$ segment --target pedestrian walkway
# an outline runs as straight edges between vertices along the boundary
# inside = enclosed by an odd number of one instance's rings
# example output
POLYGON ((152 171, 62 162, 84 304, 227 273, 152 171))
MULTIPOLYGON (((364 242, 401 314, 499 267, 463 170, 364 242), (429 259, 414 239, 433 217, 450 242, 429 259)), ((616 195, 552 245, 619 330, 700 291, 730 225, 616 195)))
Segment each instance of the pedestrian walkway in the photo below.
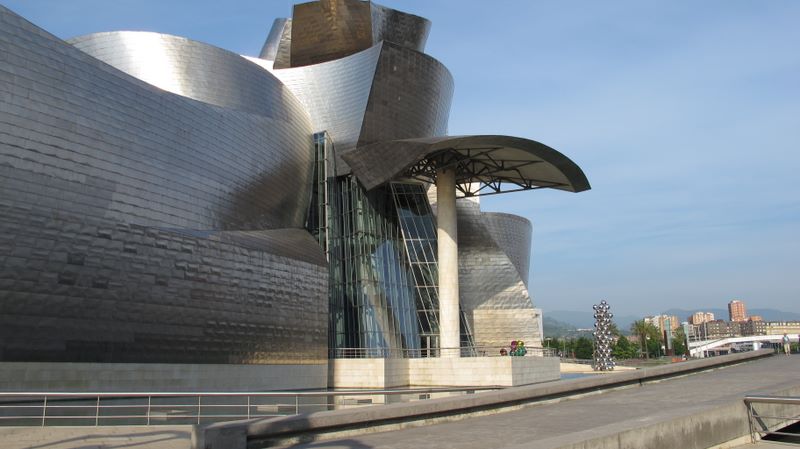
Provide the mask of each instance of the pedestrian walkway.
POLYGON ((191 442, 192 426, 177 426, 93 427, 0 427, 0 448, 5 449, 157 449, 191 449, 191 442))
POLYGON ((546 449, 588 447, 666 447, 670 448, 705 447, 698 439, 715 433, 714 425, 725 426, 732 419, 746 419, 746 411, 741 401, 747 394, 800 394, 800 357, 781 357, 769 358, 706 372, 551 404, 534 406, 511 412, 465 419, 459 421, 387 432, 353 436, 337 440, 318 441, 290 446, 294 449, 395 449, 418 448, 459 449, 520 449, 525 448, 546 449), (692 420, 696 416, 708 418, 711 413, 720 413, 719 419, 713 416, 708 420, 692 420), (706 426, 706 422, 716 423, 707 428, 692 428, 693 424, 706 426), (736 416, 724 416, 719 410, 725 408, 736 416), (585 444, 596 439, 598 444, 585 444))

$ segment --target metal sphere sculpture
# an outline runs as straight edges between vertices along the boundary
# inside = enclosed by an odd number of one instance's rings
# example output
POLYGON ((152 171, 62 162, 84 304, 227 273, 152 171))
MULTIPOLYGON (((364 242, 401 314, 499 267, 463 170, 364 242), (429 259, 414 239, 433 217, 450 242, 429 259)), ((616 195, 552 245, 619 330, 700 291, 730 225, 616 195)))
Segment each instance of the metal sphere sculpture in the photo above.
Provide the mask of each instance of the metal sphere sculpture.
POLYGON ((611 354, 611 347, 612 337, 610 329, 612 321, 613 315, 610 311, 610 305, 603 299, 599 305, 593 305, 595 322, 594 326, 595 328, 593 334, 595 341, 592 366, 595 371, 610 371, 614 369, 615 363, 611 354))

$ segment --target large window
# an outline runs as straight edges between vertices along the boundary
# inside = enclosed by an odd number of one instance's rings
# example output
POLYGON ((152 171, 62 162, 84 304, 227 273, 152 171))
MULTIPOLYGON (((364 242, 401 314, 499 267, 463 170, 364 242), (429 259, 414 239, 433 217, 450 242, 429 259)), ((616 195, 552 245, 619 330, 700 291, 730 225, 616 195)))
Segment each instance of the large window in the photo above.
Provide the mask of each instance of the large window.
MULTIPOLYGON (((329 292, 330 318, 329 339, 330 357, 425 357, 438 355, 439 346, 436 225, 423 184, 394 182, 367 192, 352 175, 334 177, 333 146, 325 132, 314 136, 315 173, 307 227, 325 250, 329 261, 329 292)), ((462 314, 462 343, 470 343, 469 332, 462 314)))

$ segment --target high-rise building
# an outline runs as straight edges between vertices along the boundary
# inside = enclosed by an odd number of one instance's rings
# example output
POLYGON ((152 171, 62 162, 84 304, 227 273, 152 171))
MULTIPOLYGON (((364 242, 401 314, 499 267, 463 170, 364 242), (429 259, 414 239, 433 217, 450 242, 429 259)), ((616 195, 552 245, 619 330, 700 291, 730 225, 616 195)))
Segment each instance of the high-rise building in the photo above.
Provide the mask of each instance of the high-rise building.
POLYGON ((673 331, 680 327, 680 322, 678 317, 674 315, 670 315, 660 314, 662 315, 648 316, 643 319, 645 323, 651 324, 660 330, 663 331, 667 329, 667 323, 669 323, 669 328, 673 331))
POLYGON ((715 317, 713 313, 699 311, 694 313, 690 318, 689 316, 689 321, 691 324, 698 325, 707 322, 714 321, 715 317))
POLYGON ((680 326, 680 322, 677 316, 673 315, 659 315, 657 318, 657 325, 660 330, 665 331, 669 327, 670 331, 675 331, 680 326))
POLYGON ((735 322, 746 321, 747 317, 746 310, 744 302, 737 300, 733 300, 728 303, 729 319, 730 321, 735 322))

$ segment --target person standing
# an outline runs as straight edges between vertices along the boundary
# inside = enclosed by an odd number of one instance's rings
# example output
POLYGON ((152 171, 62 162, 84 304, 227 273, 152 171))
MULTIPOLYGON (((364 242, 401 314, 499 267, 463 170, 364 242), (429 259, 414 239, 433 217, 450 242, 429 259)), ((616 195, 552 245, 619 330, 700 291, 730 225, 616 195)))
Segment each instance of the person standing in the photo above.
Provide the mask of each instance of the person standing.
POLYGON ((783 344, 783 348, 786 355, 789 356, 790 352, 790 340, 787 334, 785 332, 782 339, 783 344))

